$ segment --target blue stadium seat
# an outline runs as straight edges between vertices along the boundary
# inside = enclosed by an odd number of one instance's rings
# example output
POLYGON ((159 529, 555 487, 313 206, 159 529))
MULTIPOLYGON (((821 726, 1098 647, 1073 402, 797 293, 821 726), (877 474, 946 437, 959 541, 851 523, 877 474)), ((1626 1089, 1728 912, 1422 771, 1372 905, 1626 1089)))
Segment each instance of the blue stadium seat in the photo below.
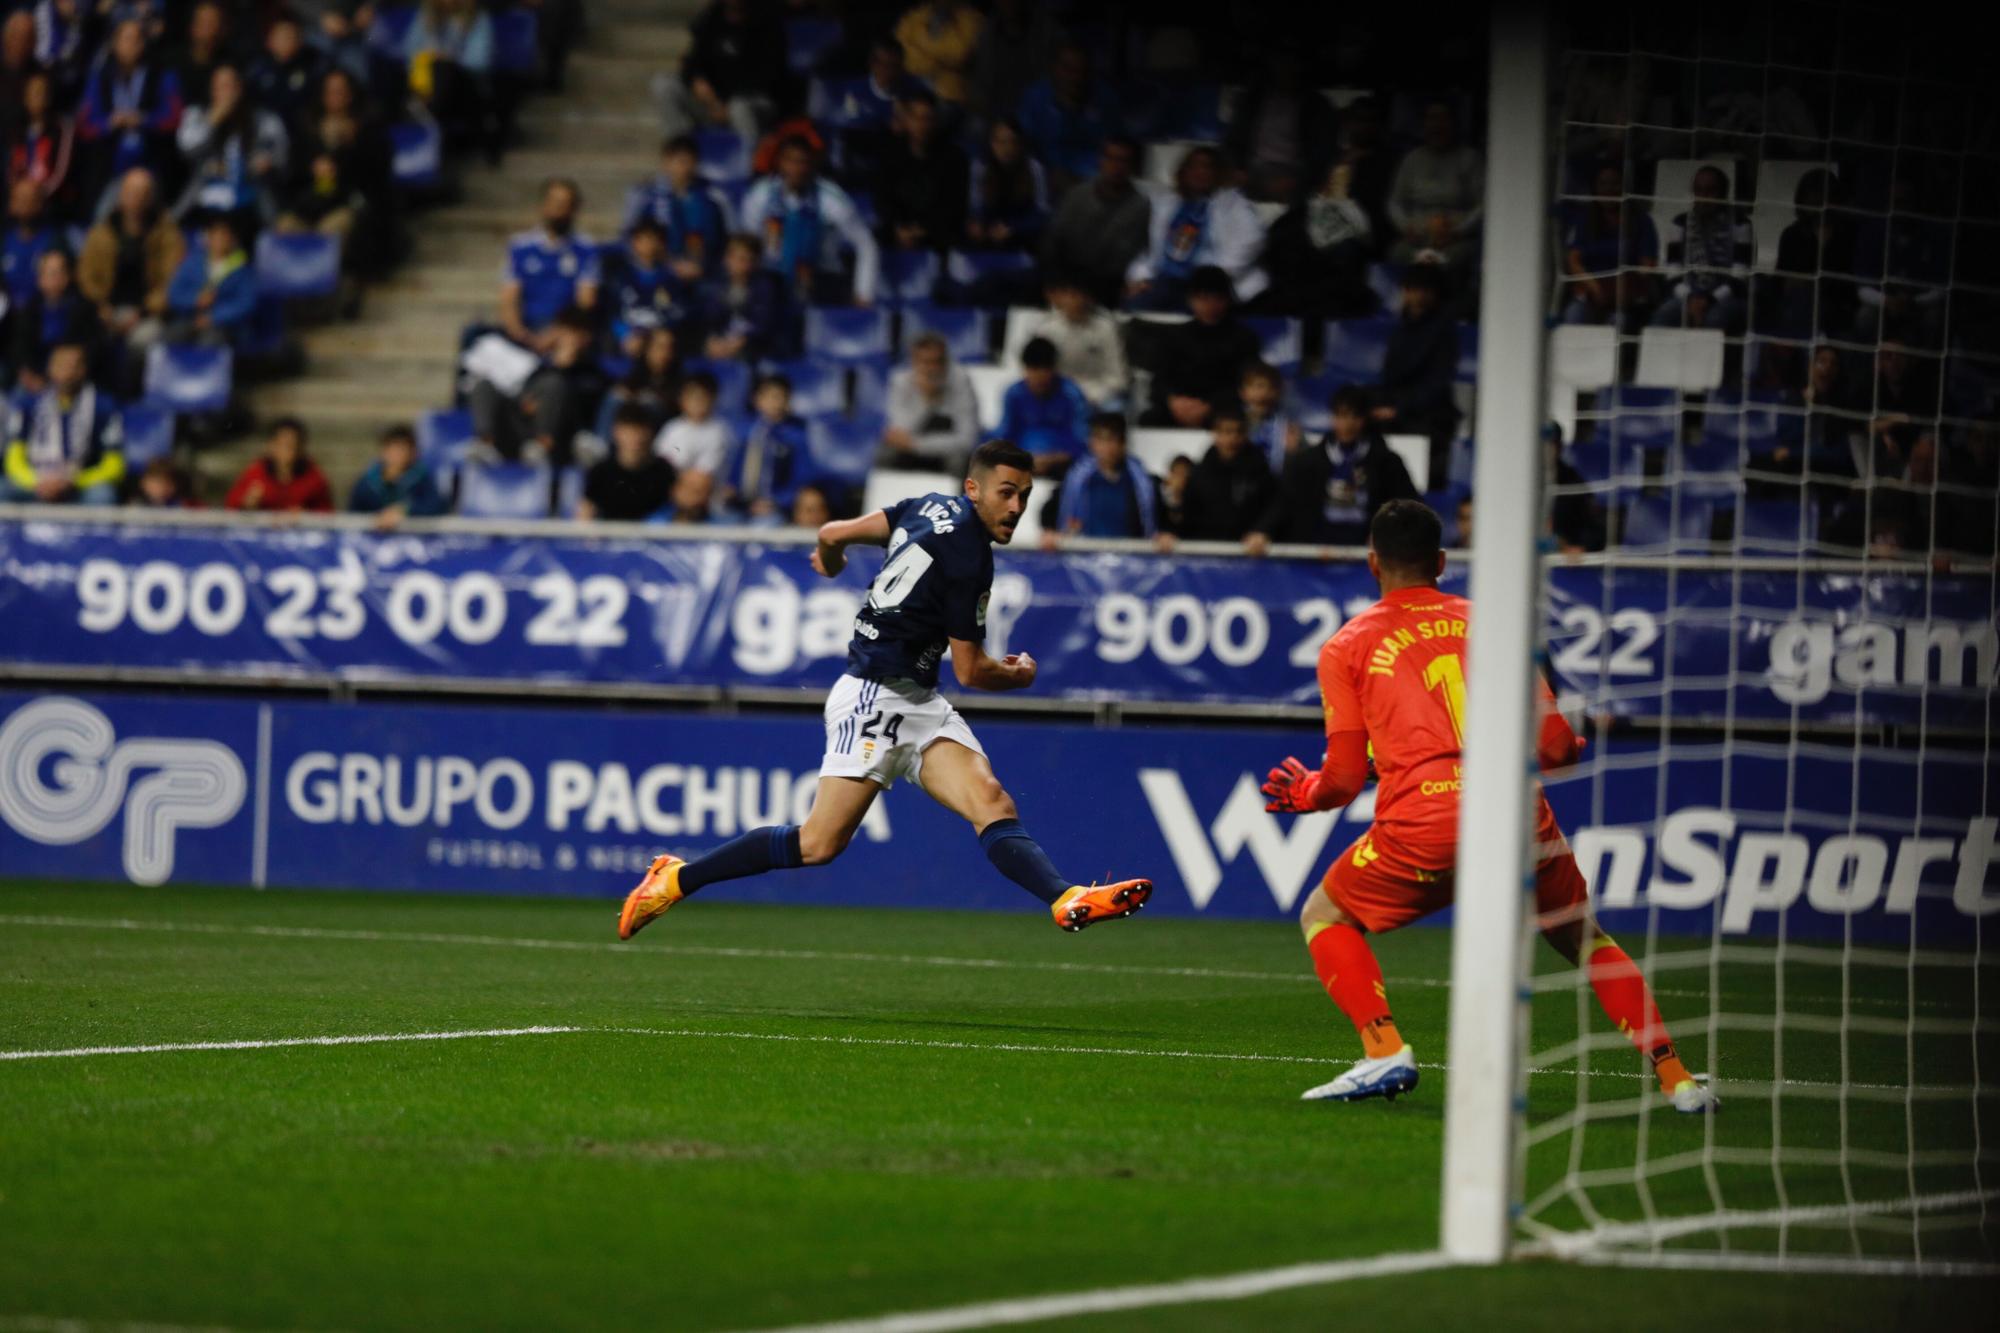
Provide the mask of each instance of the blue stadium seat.
POLYGON ((524 6, 513 6, 490 11, 493 36, 494 67, 501 72, 521 76, 533 76, 539 67, 539 46, 538 17, 534 9, 524 6))
POLYGON ((696 358, 688 361, 685 368, 689 374, 702 370, 714 377, 717 383, 717 412, 722 413, 749 411, 749 401, 753 380, 751 368, 741 360, 696 358))
POLYGON ((157 344, 149 351, 145 373, 145 395, 178 414, 220 412, 228 407, 233 387, 233 352, 227 347, 157 344))
POLYGON ((1714 505, 1683 496, 1676 502, 1673 496, 1647 494, 1633 497, 1626 507, 1622 545, 1629 548, 1644 547, 1687 553, 1706 552, 1710 547, 1714 513, 1714 505))
POLYGON ((882 252, 877 301, 887 305, 903 305, 931 300, 938 279, 940 267, 937 256, 932 251, 892 249, 882 252))
POLYGON ((574 519, 583 493, 584 474, 581 468, 572 466, 563 468, 557 475, 554 511, 556 518, 574 519))
POLYGON ((490 463, 466 466, 461 475, 458 497, 458 512, 464 516, 497 519, 537 519, 546 517, 549 512, 553 474, 548 464, 490 463))
POLYGON ((959 362, 984 363, 990 359, 990 316, 986 311, 968 307, 943 307, 928 302, 908 306, 904 311, 901 342, 905 355, 918 337, 926 333, 934 333, 944 338, 952 357, 959 362))
POLYGON ((474 436, 471 414, 461 408, 431 410, 419 417, 414 428, 420 455, 430 469, 442 494, 449 498, 455 494, 474 436))
POLYGON ((1367 277, 1368 285, 1381 302, 1385 309, 1393 311, 1399 309, 1401 271, 1400 266, 1388 263, 1374 263, 1369 266, 1367 277))
POLYGON ((959 303, 999 309, 1016 302, 1011 299, 1015 292, 1034 281, 1035 257, 1027 253, 999 251, 954 251, 947 256, 946 271, 950 298, 959 303))
POLYGON ((1748 458, 1772 454, 1781 442, 1779 416, 1769 409, 1755 406, 1738 410, 1711 410, 1705 414, 1702 431, 1697 440, 1683 449, 1683 469, 1690 472, 1738 473, 1748 458))
POLYGON ((1477 323, 1460 322, 1457 327, 1459 355, 1454 374, 1454 382, 1461 384, 1475 384, 1477 376, 1479 331, 1477 323))
POLYGON ((889 314, 884 309, 845 307, 814 307, 806 311, 804 348, 809 356, 844 365, 886 357, 891 351, 889 314))
POLYGON ((247 326, 236 339, 236 351, 248 360, 274 360, 285 353, 287 346, 287 327, 284 301, 267 294, 260 294, 247 326))
POLYGON ((852 417, 830 416, 813 420, 808 429, 813 468, 817 474, 837 479, 847 485, 858 486, 864 483, 878 451, 885 423, 880 414, 866 413, 852 417))
POLYGON ((1302 326, 1299 320, 1277 317, 1245 317, 1242 322, 1257 334, 1260 341, 1262 360, 1283 372, 1290 373, 1298 367, 1302 359, 1302 326))
POLYGON ((836 20, 811 17, 794 17, 786 23, 787 64, 794 75, 809 75, 839 44, 843 35, 842 25, 836 20))
POLYGON ((707 129, 695 133, 699 170, 712 183, 748 181, 751 177, 750 148, 734 130, 707 129))
POLYGON ((846 408, 845 374, 839 367, 827 365, 808 357, 795 360, 769 363, 765 369, 785 375, 793 385, 792 408, 797 414, 808 419, 842 413, 846 408))
POLYGON ((1324 373, 1340 383, 1375 384, 1380 377, 1390 333, 1395 325, 1391 318, 1372 318, 1330 321, 1325 325, 1324 373))
POLYGON ((367 31, 367 45, 400 61, 410 31, 417 15, 417 6, 413 5, 378 6, 374 12, 374 18, 367 31))
POLYGON ((125 406, 120 413, 123 448, 128 470, 135 473, 156 459, 168 456, 173 449, 175 424, 172 410, 165 405, 141 400, 125 406))
POLYGON ((865 77, 831 78, 811 79, 808 94, 808 114, 813 121, 835 132, 868 124, 873 110, 859 99, 866 82, 865 77))
POLYGON ((852 367, 850 372, 852 390, 850 410, 856 414, 880 414, 886 411, 887 384, 890 369, 884 364, 863 363, 852 367))
POLYGON ((1815 506, 1793 499, 1748 501, 1739 508, 1737 516, 1737 544, 1742 550, 1772 554, 1795 554, 1815 543, 1818 536, 1818 511, 1815 506))
POLYGON ((398 186, 420 190, 436 189, 442 181, 443 142, 441 133, 436 125, 427 121, 408 121, 392 124, 388 130, 392 149, 392 172, 398 186))
POLYGON ((267 229, 257 240, 255 262, 260 292, 265 296, 283 300, 321 298, 334 294, 338 290, 341 274, 341 244, 339 238, 315 233, 283 234, 267 229))
POLYGON ((1336 371, 1292 378, 1287 383, 1287 404, 1307 432, 1323 432, 1331 427, 1331 397, 1341 386, 1354 381, 1336 371))

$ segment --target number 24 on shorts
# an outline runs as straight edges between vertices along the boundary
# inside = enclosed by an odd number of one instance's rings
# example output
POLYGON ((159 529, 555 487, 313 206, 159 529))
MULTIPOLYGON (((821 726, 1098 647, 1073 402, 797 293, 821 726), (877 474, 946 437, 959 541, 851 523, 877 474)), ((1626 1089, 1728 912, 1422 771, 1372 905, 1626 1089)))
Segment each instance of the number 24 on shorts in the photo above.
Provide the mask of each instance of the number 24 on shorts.
POLYGON ((898 734, 905 717, 901 713, 888 715, 885 725, 883 712, 877 711, 869 716, 860 727, 859 736, 864 739, 879 739, 892 749, 898 742, 898 734))

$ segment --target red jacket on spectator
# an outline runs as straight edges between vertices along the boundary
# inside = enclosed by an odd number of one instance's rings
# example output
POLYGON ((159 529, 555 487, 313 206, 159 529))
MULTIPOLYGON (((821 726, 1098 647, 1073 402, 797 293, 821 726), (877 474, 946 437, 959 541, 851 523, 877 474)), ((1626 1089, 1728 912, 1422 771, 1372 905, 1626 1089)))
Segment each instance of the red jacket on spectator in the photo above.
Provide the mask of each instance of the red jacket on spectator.
POLYGON ((302 459, 298 470, 289 481, 280 480, 271 468, 267 459, 260 457, 247 466, 232 486, 225 499, 225 508, 236 510, 331 512, 334 508, 330 487, 325 476, 311 459, 302 459))

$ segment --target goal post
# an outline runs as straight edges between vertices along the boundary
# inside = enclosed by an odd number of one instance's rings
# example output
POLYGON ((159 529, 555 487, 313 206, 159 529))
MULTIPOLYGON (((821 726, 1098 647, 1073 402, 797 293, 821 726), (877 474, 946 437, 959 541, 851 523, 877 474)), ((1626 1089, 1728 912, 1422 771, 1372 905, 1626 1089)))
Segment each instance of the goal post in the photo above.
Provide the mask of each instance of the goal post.
POLYGON ((1505 1257, 1512 1225, 1515 1102, 1520 1089, 1523 1010, 1520 970, 1531 878, 1529 785, 1523 781, 1523 757, 1534 754, 1534 656, 1541 610, 1538 544, 1542 510, 1540 427, 1543 419, 1547 261, 1549 70, 1547 13, 1541 2, 1501 5, 1492 16, 1489 127, 1485 195, 1474 488, 1480 519, 1475 526, 1470 595, 1476 611, 1469 636, 1470 673, 1453 934, 1441 1244, 1447 1255, 1466 1263, 1494 1263, 1505 1257))

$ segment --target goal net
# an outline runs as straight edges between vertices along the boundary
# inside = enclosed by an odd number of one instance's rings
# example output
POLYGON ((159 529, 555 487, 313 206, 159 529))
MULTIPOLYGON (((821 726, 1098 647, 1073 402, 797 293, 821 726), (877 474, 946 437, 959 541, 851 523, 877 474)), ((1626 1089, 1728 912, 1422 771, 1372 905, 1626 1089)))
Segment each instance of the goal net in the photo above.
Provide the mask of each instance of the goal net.
POLYGON ((1958 71, 1951 29, 1884 7, 1755 5, 1557 8, 1552 24, 1554 230, 1548 410, 1561 431, 1546 499, 1539 662, 1589 746, 1582 764, 1545 782, 1607 931, 1640 964, 1683 1060, 1720 1096, 1719 1115, 1676 1115, 1640 1052, 1600 1012, 1588 976, 1541 944, 1525 910, 1520 953, 1525 1032, 1514 1140, 1513 1250, 1606 1262, 1891 1271, 1990 1268, 2000 1253, 2000 987, 1996 766, 1995 412, 2000 375, 1996 104, 1958 71))

